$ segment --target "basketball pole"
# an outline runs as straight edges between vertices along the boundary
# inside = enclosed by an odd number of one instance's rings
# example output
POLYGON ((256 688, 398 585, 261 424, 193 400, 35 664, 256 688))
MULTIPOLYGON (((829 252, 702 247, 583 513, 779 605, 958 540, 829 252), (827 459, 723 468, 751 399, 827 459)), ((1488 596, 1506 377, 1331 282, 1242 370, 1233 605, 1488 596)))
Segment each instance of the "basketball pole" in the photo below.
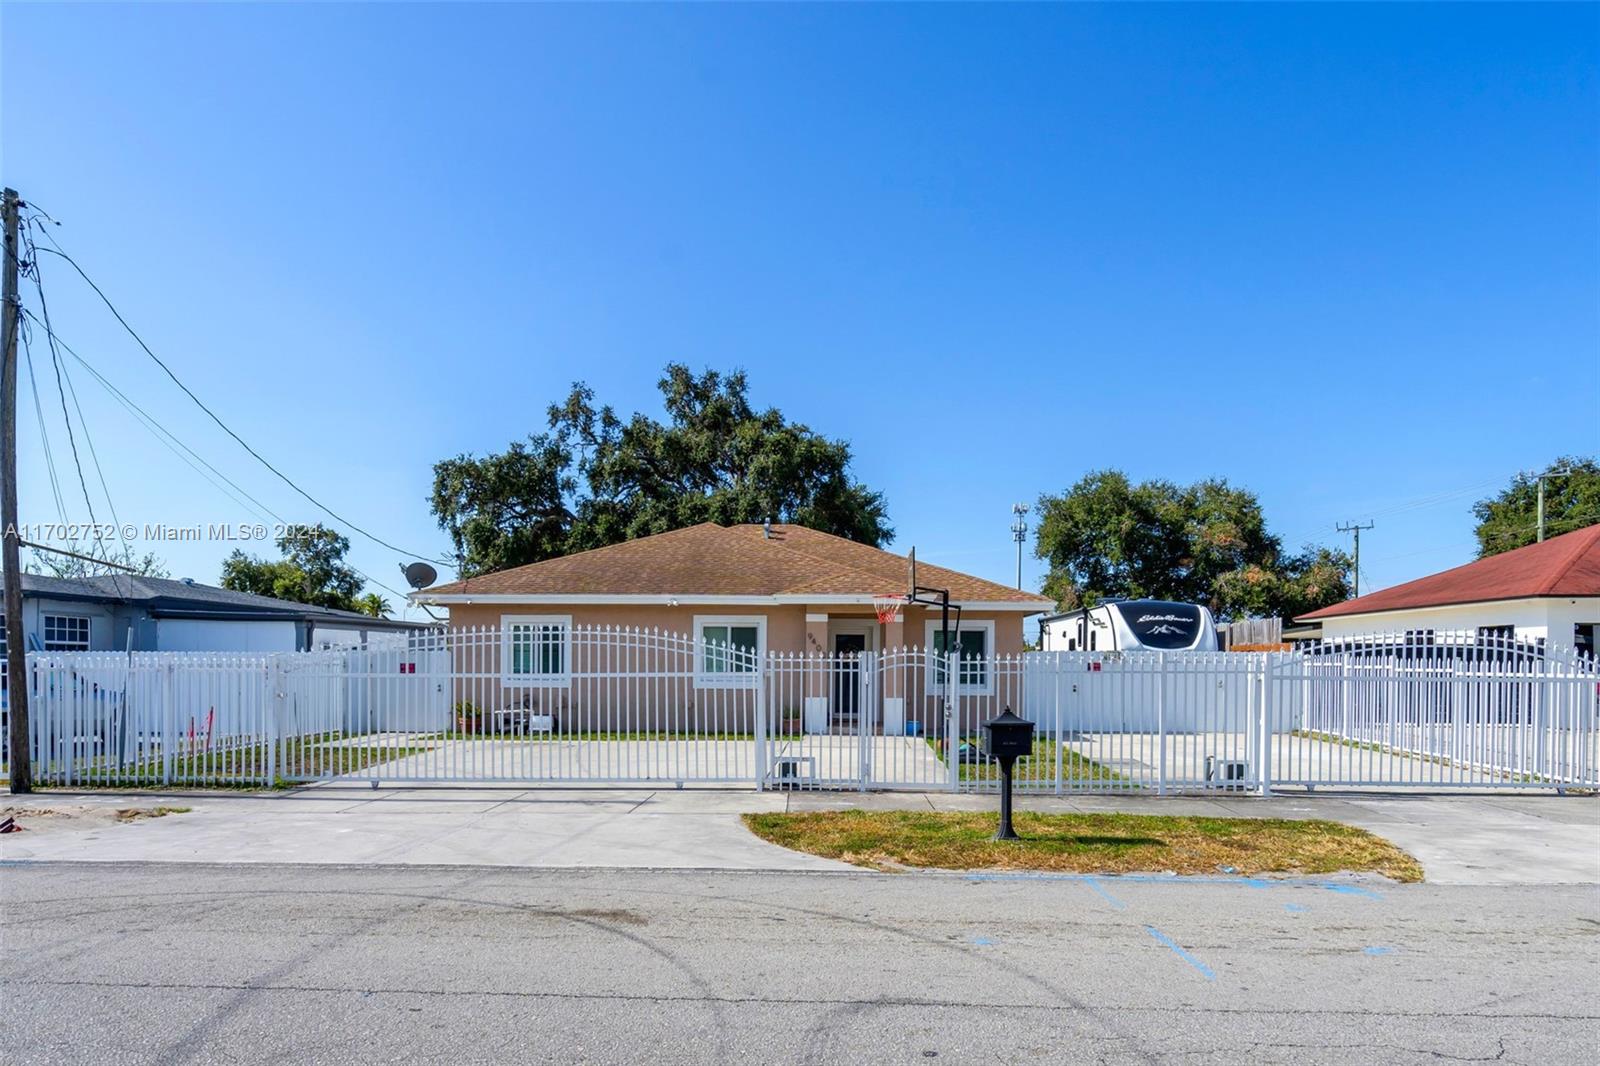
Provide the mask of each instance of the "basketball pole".
MULTIPOLYGON (((939 606, 941 613, 941 634, 944 645, 944 654, 949 654, 951 650, 952 632, 950 624, 950 596, 948 588, 939 588, 923 586, 917 583, 916 553, 913 545, 908 556, 910 585, 905 602, 929 606, 939 606)), ((959 634, 961 607, 957 605, 955 634, 959 634)))

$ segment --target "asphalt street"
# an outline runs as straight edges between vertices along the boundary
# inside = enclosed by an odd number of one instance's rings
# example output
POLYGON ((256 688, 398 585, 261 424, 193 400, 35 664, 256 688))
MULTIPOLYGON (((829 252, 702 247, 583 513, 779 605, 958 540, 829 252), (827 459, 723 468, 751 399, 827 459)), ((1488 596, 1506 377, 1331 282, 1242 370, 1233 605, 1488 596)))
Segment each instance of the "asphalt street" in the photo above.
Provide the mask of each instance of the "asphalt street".
POLYGON ((1592 886, 1393 885, 1379 880, 1274 881, 1002 875, 304 865, 55 864, 0 866, 0 927, 4 955, 0 1033, 8 1063, 669 1063, 1042 1062, 1592 1063, 1600 1043, 1600 891, 1592 886))

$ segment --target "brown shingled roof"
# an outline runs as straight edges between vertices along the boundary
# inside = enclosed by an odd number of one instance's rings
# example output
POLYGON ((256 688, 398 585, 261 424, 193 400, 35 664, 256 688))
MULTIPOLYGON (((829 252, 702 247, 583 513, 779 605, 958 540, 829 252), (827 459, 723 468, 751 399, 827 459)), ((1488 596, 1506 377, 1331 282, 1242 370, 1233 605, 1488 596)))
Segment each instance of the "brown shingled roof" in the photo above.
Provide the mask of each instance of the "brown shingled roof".
MULTIPOLYGON (((424 589, 418 598, 457 595, 621 595, 744 596, 867 595, 906 591, 908 558, 804 527, 774 524, 769 538, 760 526, 703 524, 424 589)), ((949 588, 955 602, 1037 602, 1042 610, 1052 606, 1050 598, 919 561, 919 584, 949 588)))
POLYGON ((1492 556, 1468 564, 1299 616, 1298 621, 1310 621, 1351 615, 1498 600, 1550 597, 1600 596, 1600 523, 1537 543, 1492 556))

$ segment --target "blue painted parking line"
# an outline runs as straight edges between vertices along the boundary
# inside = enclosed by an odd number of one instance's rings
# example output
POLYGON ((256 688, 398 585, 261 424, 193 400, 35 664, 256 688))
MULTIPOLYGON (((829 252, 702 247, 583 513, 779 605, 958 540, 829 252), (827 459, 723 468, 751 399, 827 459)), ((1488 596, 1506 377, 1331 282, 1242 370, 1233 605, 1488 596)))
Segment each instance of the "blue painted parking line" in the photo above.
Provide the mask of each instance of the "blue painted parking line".
POLYGON ((1209 981, 1216 980, 1216 974, 1205 964, 1196 958, 1159 929, 1146 925, 1145 929, 1152 937, 1165 946, 1209 981))
POLYGON ((1083 877, 1083 883, 1099 896, 1115 910, 1126 910, 1126 904, 1109 893, 1101 884, 1097 878, 1090 876, 1083 877))
POLYGON ((1376 900, 1382 900, 1382 895, 1370 889, 1357 885, 1341 883, 1326 882, 1319 885, 1324 889, 1342 894, 1355 895, 1376 900))

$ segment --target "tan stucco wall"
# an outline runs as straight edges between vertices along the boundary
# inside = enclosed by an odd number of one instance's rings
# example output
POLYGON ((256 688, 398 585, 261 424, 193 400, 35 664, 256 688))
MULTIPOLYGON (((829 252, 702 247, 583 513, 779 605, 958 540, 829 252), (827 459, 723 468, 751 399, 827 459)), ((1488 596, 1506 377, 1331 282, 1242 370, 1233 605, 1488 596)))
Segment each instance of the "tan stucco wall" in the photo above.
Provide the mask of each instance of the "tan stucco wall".
MULTIPOLYGON (((696 615, 764 616, 766 620, 767 651, 784 652, 827 651, 808 639, 807 615, 826 614, 832 619, 872 619, 871 609, 831 605, 762 607, 698 605, 672 607, 664 605, 533 605, 475 604, 450 607, 450 625, 499 628, 502 614, 570 615, 575 626, 609 626, 640 627, 691 636, 696 615)), ((1013 612, 965 612, 961 621, 991 621, 995 623, 995 654, 1016 655, 1023 651, 1024 616, 1013 612)), ((905 645, 923 648, 926 640, 926 622, 939 620, 939 610, 911 606, 902 610, 905 645)), ((884 627, 880 626, 878 648, 895 645, 885 643, 884 627)))
POLYGON ((698 615, 762 616, 766 618, 766 639, 769 650, 800 650, 803 646, 806 608, 798 606, 762 607, 699 605, 573 605, 545 604, 533 605, 453 605, 450 609, 451 626, 486 626, 498 629, 502 615, 571 615, 574 627, 613 626, 651 629, 688 636, 692 635, 694 618, 698 615))
MULTIPOLYGON (((501 684, 498 635, 503 615, 569 615, 575 627, 613 626, 654 631, 692 640, 695 616, 720 615, 766 617, 766 651, 794 656, 831 653, 828 624, 842 619, 875 621, 869 608, 828 605, 763 607, 699 605, 527 605, 477 604, 451 607, 450 626, 481 628, 481 637, 456 654, 456 700, 489 712, 526 708, 532 713, 557 715, 562 731, 633 732, 655 730, 682 732, 747 732, 753 729, 755 695, 751 689, 699 688, 682 676, 689 661, 683 653, 666 648, 655 657, 635 650, 605 658, 605 649, 583 644, 573 650, 574 665, 584 676, 565 686, 508 686, 501 684), (659 672, 681 676, 635 679, 592 676, 614 670, 620 675, 659 672)), ((928 689, 925 657, 893 654, 896 647, 925 648, 928 622, 938 623, 939 610, 912 606, 902 610, 903 622, 878 627, 871 647, 884 655, 885 673, 881 695, 905 699, 905 719, 919 721, 932 733, 942 729, 943 699, 928 689)), ((782 705, 771 709, 775 722, 800 715, 806 699, 826 696, 834 684, 829 664, 797 661, 779 669, 782 675, 769 680, 768 696, 782 705)), ((1020 706, 1020 668, 1007 669, 1003 664, 996 669, 991 693, 964 697, 960 732, 967 734, 1006 705, 1020 706)), ((962 625, 980 621, 994 623, 994 655, 1013 658, 1023 651, 1024 616, 1010 612, 970 612, 962 614, 962 625)))

